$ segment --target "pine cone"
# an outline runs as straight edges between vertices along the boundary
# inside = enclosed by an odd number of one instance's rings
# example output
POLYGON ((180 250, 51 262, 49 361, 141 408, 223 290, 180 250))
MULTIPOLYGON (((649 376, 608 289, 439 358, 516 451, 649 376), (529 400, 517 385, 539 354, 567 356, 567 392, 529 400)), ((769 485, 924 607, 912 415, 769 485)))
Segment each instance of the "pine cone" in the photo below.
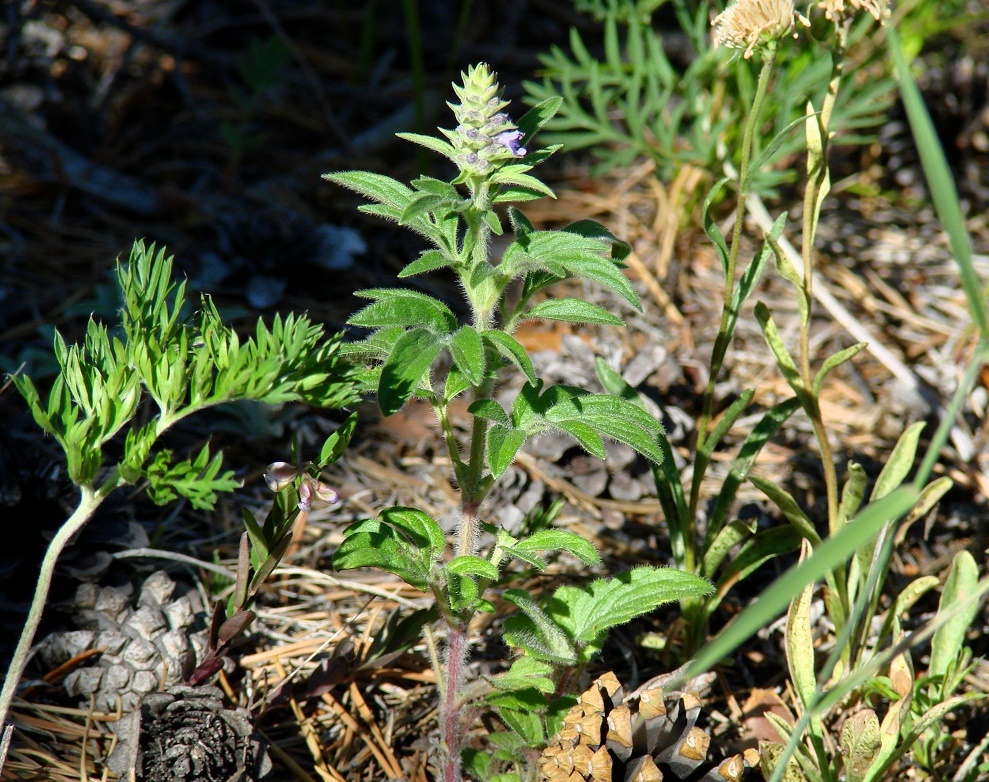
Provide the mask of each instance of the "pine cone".
POLYGON ((96 710, 109 712, 121 707, 125 713, 135 709, 145 695, 178 683, 191 672, 197 658, 203 656, 206 642, 204 632, 192 634, 191 630, 201 609, 195 592, 173 599, 175 584, 164 571, 156 571, 145 580, 134 608, 131 604, 131 588, 80 585, 76 593, 73 619, 82 630, 50 634, 42 643, 40 654, 46 665, 53 668, 91 650, 102 650, 101 654, 90 657, 90 664, 71 671, 62 682, 66 692, 87 705, 93 696, 96 710))
POLYGON ((758 765, 758 753, 751 751, 719 761, 706 760, 711 737, 696 724, 700 711, 700 701, 695 693, 687 692, 676 698, 665 696, 660 688, 641 691, 637 699, 625 699, 623 688, 612 672, 597 678, 563 720, 563 726, 539 759, 539 779, 543 782, 675 782, 688 779, 698 782, 740 782, 748 768, 758 765))
POLYGON ((179 685, 165 692, 156 692, 146 697, 140 707, 117 725, 118 743, 107 763, 110 770, 124 778, 157 782, 251 782, 267 778, 273 765, 261 743, 255 738, 249 713, 244 709, 224 708, 222 692, 213 686, 192 687, 179 685))

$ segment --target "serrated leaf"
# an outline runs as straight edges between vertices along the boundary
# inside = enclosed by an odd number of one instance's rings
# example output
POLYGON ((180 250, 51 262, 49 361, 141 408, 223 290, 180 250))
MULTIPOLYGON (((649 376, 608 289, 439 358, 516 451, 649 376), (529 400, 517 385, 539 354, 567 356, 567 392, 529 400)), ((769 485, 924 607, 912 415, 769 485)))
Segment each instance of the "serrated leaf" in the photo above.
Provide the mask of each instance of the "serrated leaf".
POLYGON ((487 679, 496 689, 504 691, 520 690, 526 688, 534 688, 543 693, 550 694, 557 688, 551 677, 555 671, 551 664, 524 655, 515 659, 508 671, 498 676, 487 679))
POLYGON ((465 378, 474 386, 479 386, 485 380, 487 365, 483 340, 477 331, 469 326, 463 326, 454 333, 448 345, 454 362, 465 378))
POLYGON ((419 220, 427 219, 433 213, 441 214, 449 212, 456 206, 456 202, 435 193, 426 192, 416 194, 402 212, 399 219, 399 225, 407 226, 419 220))
POLYGON ((606 458, 607 454, 605 446, 601 438, 592 427, 582 422, 574 420, 558 422, 557 427, 562 431, 572 436, 587 453, 600 459, 606 458))
POLYGON ((583 587, 562 586, 556 590, 549 605, 549 613, 578 641, 594 644, 607 629, 623 624, 664 604, 709 594, 714 589, 709 581, 693 574, 672 568, 638 567, 608 579, 598 579, 583 587))
POLYGON ((344 540, 332 556, 333 569, 341 570, 362 567, 376 567, 397 575, 412 586, 422 591, 428 591, 431 567, 417 550, 411 549, 407 541, 392 527, 377 520, 368 519, 353 524, 344 531, 344 540))
POLYGON ((552 299, 539 303, 526 312, 525 318, 539 318, 579 324, 587 323, 605 325, 624 326, 624 321, 600 306, 578 299, 566 298, 564 299, 552 299))
POLYGON ((534 533, 528 537, 519 541, 512 547, 513 551, 531 552, 540 551, 554 551, 561 550, 569 552, 587 565, 592 566, 600 564, 600 556, 593 546, 589 541, 575 533, 566 530, 552 529, 545 529, 534 533))
POLYGON ((393 326, 412 327, 422 327, 438 334, 451 332, 456 328, 457 322, 453 313, 445 304, 430 296, 407 289, 385 289, 360 290, 356 295, 365 298, 374 299, 373 303, 363 308, 348 319, 350 325, 372 328, 380 328, 393 326))
POLYGON ((429 371, 434 361, 443 348, 443 343, 433 334, 425 329, 418 328, 408 331, 396 340, 394 347, 381 369, 378 386, 378 404, 385 416, 391 415, 399 411, 410 398, 429 371))
POLYGON ((492 399, 480 399, 473 402, 468 408, 468 413, 483 419, 507 426, 506 427, 510 426, 510 420, 504 408, 496 401, 492 399))
POLYGON ((368 198, 389 207, 398 214, 408 205, 414 194, 412 190, 400 182, 384 175, 361 171, 347 171, 328 174, 324 174, 323 178, 355 191, 368 198))
POLYGON ((453 572, 447 572, 446 594, 449 601, 450 610, 457 612, 472 608, 476 602, 480 593, 476 579, 470 575, 453 572))
MULTIPOLYGON (((599 435, 624 443, 655 463, 660 463, 664 457, 658 441, 662 426, 654 417, 636 405, 620 397, 601 394, 591 394, 573 387, 558 385, 550 387, 540 398, 538 409, 549 424, 562 429, 564 423, 577 423, 589 427, 599 435)), ((522 422, 517 420, 515 425, 522 426, 522 422)))
POLYGON ((527 747, 537 746, 545 742, 546 738, 543 732, 542 723, 539 714, 532 711, 504 708, 499 710, 499 717, 516 733, 522 738, 527 747))
MULTIPOLYGON (((538 197, 542 196, 555 197, 553 190, 536 177, 525 173, 512 166, 504 166, 490 177, 491 184, 508 188, 520 189, 524 192, 530 192, 538 197)), ((503 191, 496 193, 495 200, 499 200, 498 196, 503 195, 503 191)))
POLYGON ((456 156, 456 151, 450 143, 436 137, 416 133, 406 132, 400 132, 395 134, 398 138, 414 143, 438 153, 451 160, 455 160, 456 156))
POLYGON ((554 96, 540 102, 527 111, 518 121, 517 127, 525 133, 525 138, 529 139, 557 113, 563 101, 562 97, 554 96))
POLYGON ((611 246, 611 260, 619 263, 630 255, 632 248, 630 244, 617 238, 602 224, 594 220, 584 219, 570 224, 563 229, 565 232, 591 239, 601 240, 611 246))
POLYGON ((545 196, 541 193, 535 192, 530 189, 518 186, 510 185, 502 185, 492 198, 492 203, 496 204, 501 203, 519 203, 536 200, 545 196))

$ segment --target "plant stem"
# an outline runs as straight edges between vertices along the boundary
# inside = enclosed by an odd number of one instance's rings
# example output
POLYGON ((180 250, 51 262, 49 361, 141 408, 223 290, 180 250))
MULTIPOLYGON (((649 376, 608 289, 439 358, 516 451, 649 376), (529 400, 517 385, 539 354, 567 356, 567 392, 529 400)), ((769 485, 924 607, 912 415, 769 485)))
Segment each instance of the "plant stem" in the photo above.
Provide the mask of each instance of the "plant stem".
POLYGON ((705 390, 701 415, 698 421, 694 471, 691 486, 687 517, 684 527, 684 568, 690 572, 697 572, 697 559, 696 520, 701 485, 709 459, 704 450, 713 413, 715 388, 731 338, 729 331, 729 321, 734 305, 737 261, 745 213, 745 202, 750 188, 749 175, 754 136, 760 124, 762 109, 776 56, 776 46, 769 46, 760 71, 755 97, 743 132, 735 222, 725 272, 725 283, 723 304, 720 323, 712 354, 709 379, 705 390))
POLYGON ((64 548, 75 534, 81 530, 107 496, 124 482, 116 468, 97 490, 90 486, 80 486, 80 499, 76 509, 56 533, 48 547, 42 562, 33 599, 0 694, 0 726, 5 725, 20 680, 27 665, 29 655, 42 615, 49 592, 56 563, 64 548))
MULTIPOLYGON (((442 782, 461 782, 462 775, 460 754, 468 721, 461 712, 459 700, 463 690, 467 662, 470 650, 469 626, 471 617, 462 611, 455 619, 447 618, 448 630, 445 669, 437 672, 441 682, 440 727, 445 755, 442 762, 441 775, 442 782)), ((485 493, 484 478, 486 463, 487 420, 474 415, 470 435, 470 452, 465 464, 460 458, 459 449, 453 436, 444 403, 437 407, 437 414, 444 429, 448 448, 455 465, 459 465, 457 476, 460 485, 461 507, 456 556, 471 556, 477 554, 479 522, 478 512, 485 493)), ((475 289, 468 282, 471 270, 479 264, 488 262, 490 229, 481 216, 490 208, 489 186, 485 179, 471 188, 473 207, 465 216, 467 225, 466 248, 469 252, 468 267, 461 280, 471 306, 473 325, 479 332, 488 329, 492 320, 495 301, 491 294, 492 279, 485 280, 475 289)), ((490 376, 473 389, 473 400, 490 399, 496 382, 490 376)))
POLYGON ((458 699, 462 687, 469 647, 468 628, 465 622, 450 627, 447 643, 446 679, 440 714, 441 730, 445 753, 442 771, 443 782, 461 782, 462 777, 460 751, 463 744, 465 726, 460 714, 458 699))
MULTIPOLYGON (((818 120, 821 147, 818 160, 813 152, 808 151, 808 180, 804 196, 801 256, 803 261, 803 294, 806 305, 806 315, 800 321, 800 371, 804 387, 807 393, 806 411, 811 421, 819 447, 826 490, 829 527, 829 533, 833 535, 837 531, 839 502, 837 473, 831 448, 817 398, 813 393, 810 359, 810 310, 813 300, 813 248, 823 193, 828 183, 828 137, 830 120, 836 101, 843 69, 847 26, 837 26, 836 42, 832 56, 832 74, 818 120)), ((844 578, 838 578, 839 585, 844 583, 844 578)))

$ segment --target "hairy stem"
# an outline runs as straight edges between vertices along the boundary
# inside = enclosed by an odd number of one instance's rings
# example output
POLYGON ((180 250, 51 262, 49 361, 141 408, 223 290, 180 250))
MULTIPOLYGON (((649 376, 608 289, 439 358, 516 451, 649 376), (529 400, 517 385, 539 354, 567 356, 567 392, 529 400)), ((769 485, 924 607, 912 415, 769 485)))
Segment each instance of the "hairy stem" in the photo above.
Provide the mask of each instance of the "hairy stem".
POLYGON ((468 628, 465 622, 450 627, 447 641, 446 680, 440 710, 441 731, 445 754, 441 775, 443 782, 461 782, 462 776, 460 752, 464 739, 465 725, 459 710, 458 695, 462 689, 469 647, 468 628))

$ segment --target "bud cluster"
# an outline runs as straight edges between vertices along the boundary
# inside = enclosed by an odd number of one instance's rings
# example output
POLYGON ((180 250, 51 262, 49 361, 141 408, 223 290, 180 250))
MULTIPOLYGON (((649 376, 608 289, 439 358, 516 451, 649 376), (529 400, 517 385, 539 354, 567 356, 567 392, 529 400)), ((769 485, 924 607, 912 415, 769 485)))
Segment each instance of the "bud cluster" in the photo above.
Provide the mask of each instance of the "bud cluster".
POLYGON ((463 86, 453 86, 461 103, 448 103, 459 123, 455 130, 441 129, 457 151, 456 162, 462 174, 483 176, 491 172, 500 162, 525 156, 528 151, 520 145, 524 135, 503 110, 509 103, 501 99, 499 86, 496 75, 483 63, 471 68, 463 75, 463 86))

